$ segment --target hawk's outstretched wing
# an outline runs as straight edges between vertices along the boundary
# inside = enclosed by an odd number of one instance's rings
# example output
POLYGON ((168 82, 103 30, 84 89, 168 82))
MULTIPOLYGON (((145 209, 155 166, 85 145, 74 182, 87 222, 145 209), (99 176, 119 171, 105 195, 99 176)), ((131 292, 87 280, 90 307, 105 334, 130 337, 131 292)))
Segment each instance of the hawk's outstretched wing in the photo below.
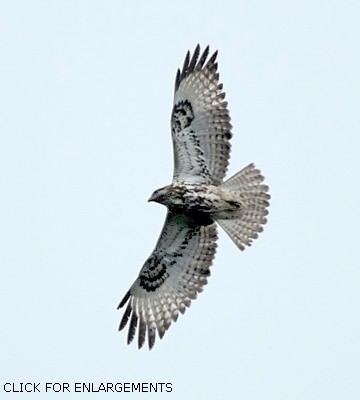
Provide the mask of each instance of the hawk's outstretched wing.
POLYGON ((173 180, 194 183, 220 184, 226 172, 229 160, 231 132, 230 116, 227 108, 227 104, 224 100, 225 94, 219 81, 219 74, 217 73, 216 52, 208 59, 209 50, 207 46, 200 57, 200 48, 198 44, 191 56, 187 53, 182 70, 178 70, 175 83, 174 103, 171 120, 171 124, 174 154, 174 173, 173 180))
POLYGON ((210 272, 209 268, 215 255, 217 234, 215 223, 211 220, 201 222, 207 225, 201 225, 194 219, 185 215, 168 212, 162 232, 154 250, 143 266, 138 277, 121 302, 119 308, 128 303, 119 328, 121 331, 130 319, 130 324, 128 332, 128 344, 132 341, 138 327, 138 343, 139 349, 144 343, 147 335, 150 350, 155 342, 156 331, 161 339, 172 322, 177 320, 179 312, 184 313, 186 308, 202 289, 202 286, 206 284, 210 272))

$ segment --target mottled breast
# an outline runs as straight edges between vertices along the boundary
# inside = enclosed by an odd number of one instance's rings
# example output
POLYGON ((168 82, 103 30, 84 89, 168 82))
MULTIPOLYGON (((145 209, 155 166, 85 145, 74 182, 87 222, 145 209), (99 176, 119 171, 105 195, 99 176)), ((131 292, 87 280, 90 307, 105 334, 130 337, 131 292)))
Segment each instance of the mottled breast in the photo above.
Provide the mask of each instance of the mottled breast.
POLYGON ((168 207, 179 211, 193 213, 193 212, 210 213, 214 210, 219 199, 218 198, 209 185, 197 184, 177 184, 172 186, 169 192, 169 200, 168 207))

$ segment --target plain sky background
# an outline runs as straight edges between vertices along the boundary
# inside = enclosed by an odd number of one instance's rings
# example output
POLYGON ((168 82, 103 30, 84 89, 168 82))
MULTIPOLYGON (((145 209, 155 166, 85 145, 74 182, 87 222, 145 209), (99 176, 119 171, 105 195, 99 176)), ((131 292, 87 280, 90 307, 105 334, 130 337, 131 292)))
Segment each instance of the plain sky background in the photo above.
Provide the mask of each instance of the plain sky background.
POLYGON ((356 1, 180 1, 14 1, 0 1, 0 332, 0 398, 86 398, 90 395, 4 395, 1 387, 4 381, 131 381, 173 382, 172 394, 101 394, 90 398, 137 398, 283 400, 360 399, 360 259, 359 255, 360 149, 360 55, 360 2, 356 1), (269 220, 265 232, 242 254, 222 232, 217 255, 206 289, 151 352, 126 345, 126 334, 116 331, 122 314, 115 308, 155 245, 166 211, 162 206, 145 202, 153 190, 170 182, 172 175, 172 151, 169 125, 175 73, 187 51, 199 43, 219 50, 219 71, 228 98, 233 126, 232 154, 229 176, 251 161, 263 171, 272 193, 269 220))

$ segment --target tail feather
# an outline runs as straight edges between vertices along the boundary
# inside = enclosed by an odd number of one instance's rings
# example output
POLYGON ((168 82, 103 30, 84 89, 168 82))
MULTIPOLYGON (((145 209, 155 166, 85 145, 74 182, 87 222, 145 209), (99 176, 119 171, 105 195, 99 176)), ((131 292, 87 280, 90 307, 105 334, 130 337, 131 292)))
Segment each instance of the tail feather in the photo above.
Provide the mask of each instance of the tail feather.
POLYGON ((246 246, 252 245, 252 240, 258 238, 258 233, 263 230, 263 226, 267 221, 265 217, 267 216, 270 196, 267 192, 269 188, 267 185, 262 184, 264 178, 259 170, 255 168, 254 164, 250 164, 226 181, 221 187, 230 191, 241 205, 238 217, 233 215, 228 219, 217 219, 217 221, 237 246, 240 250, 244 250, 246 246))

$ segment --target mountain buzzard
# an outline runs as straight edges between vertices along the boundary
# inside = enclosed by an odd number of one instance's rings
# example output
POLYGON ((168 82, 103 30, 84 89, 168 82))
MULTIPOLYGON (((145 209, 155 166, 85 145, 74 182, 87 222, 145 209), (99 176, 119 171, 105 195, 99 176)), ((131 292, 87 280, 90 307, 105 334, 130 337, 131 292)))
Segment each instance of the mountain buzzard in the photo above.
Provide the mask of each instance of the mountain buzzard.
POLYGON ((216 223, 222 227, 241 251, 252 243, 265 224, 270 195, 259 170, 252 163, 223 183, 229 161, 231 132, 230 118, 222 85, 217 71, 216 52, 209 57, 209 46, 200 54, 199 44, 191 55, 188 51, 182 69, 176 72, 174 102, 171 118, 171 124, 174 158, 173 180, 171 184, 155 191, 149 200, 164 204, 168 209, 164 226, 154 250, 146 261, 137 278, 120 303, 119 308, 127 305, 119 329, 122 330, 130 321, 127 339, 128 343, 132 341, 138 328, 138 347, 142 348, 147 336, 149 348, 154 346, 156 333, 161 339, 172 322, 177 320, 179 313, 183 313, 207 282, 215 253, 217 236, 216 223))

